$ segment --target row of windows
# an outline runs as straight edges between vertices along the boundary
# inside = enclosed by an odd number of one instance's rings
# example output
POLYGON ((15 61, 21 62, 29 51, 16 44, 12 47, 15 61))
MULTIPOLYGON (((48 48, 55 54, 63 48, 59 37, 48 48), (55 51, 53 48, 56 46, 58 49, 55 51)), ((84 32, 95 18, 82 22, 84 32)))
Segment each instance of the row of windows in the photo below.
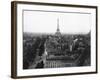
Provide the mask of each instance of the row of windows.
POLYGON ((54 68, 61 67, 74 66, 76 64, 72 63, 69 63, 57 61, 47 61, 44 67, 47 68, 54 68))

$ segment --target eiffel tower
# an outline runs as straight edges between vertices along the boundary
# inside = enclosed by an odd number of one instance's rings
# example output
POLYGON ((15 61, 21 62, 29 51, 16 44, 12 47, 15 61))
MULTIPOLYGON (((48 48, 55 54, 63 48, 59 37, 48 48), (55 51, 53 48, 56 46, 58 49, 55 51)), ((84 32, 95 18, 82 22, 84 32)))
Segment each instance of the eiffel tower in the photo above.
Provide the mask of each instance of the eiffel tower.
POLYGON ((57 20, 57 29, 55 35, 57 36, 61 36, 59 25, 59 17, 57 20))

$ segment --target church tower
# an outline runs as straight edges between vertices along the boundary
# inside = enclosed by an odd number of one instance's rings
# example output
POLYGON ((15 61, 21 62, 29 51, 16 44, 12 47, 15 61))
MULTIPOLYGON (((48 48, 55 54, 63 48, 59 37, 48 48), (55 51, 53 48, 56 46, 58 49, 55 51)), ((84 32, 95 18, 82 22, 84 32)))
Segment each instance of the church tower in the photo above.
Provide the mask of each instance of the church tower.
POLYGON ((55 35, 57 36, 61 36, 60 30, 59 27, 59 17, 57 20, 57 29, 55 35))

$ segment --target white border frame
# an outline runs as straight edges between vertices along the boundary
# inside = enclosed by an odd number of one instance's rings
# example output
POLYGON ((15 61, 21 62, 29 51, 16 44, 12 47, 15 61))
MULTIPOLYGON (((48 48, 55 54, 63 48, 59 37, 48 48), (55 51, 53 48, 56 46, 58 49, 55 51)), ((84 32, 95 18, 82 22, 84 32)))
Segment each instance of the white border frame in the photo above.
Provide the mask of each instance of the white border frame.
POLYGON ((76 73, 91 72, 95 72, 96 70, 96 9, 92 8, 85 8, 79 7, 81 8, 77 7, 79 8, 75 7, 66 7, 54 6, 56 7, 52 6, 38 5, 19 4, 17 4, 17 76, 31 76, 44 75, 59 74, 67 73, 66 74, 72 73, 76 73), (92 24, 91 25, 91 45, 92 43, 91 48, 91 66, 83 67, 78 67, 62 68, 53 68, 52 70, 50 69, 39 69, 27 70, 23 70, 23 45, 21 44, 23 44, 22 40, 23 42, 22 27, 22 11, 23 9, 36 10, 50 10, 54 11, 52 10, 56 11, 55 10, 59 11, 63 11, 78 12, 86 12, 91 13, 92 24))

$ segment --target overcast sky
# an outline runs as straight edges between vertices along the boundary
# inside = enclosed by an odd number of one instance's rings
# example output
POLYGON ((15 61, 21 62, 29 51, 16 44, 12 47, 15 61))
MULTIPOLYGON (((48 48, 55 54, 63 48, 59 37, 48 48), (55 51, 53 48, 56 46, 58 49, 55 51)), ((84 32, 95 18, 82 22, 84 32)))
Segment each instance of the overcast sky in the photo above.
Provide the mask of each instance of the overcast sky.
POLYGON ((72 34, 77 33, 75 34, 80 33, 88 33, 90 31, 91 25, 91 14, 87 14, 73 13, 69 13, 65 12, 67 13, 53 12, 48 12, 32 11, 24 11, 23 22, 23 26, 24 32, 28 32, 39 33, 37 32, 42 33, 55 33, 57 28, 57 20, 59 17, 59 25, 61 33, 67 33, 72 34))

